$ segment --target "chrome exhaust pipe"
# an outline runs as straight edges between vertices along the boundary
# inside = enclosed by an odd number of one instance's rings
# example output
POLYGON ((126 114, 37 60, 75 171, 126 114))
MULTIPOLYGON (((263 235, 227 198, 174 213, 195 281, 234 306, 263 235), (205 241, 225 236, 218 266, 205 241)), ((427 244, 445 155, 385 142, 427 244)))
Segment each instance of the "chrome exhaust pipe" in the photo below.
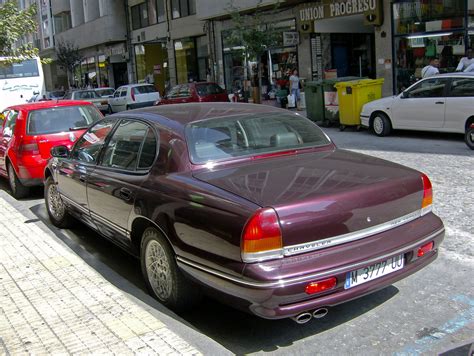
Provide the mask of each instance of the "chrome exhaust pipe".
POLYGON ((304 324, 308 322, 312 319, 312 314, 308 312, 305 312, 291 318, 298 324, 304 324))
POLYGON ((319 308, 314 311, 312 315, 315 319, 319 319, 325 317, 328 313, 328 308, 319 308))

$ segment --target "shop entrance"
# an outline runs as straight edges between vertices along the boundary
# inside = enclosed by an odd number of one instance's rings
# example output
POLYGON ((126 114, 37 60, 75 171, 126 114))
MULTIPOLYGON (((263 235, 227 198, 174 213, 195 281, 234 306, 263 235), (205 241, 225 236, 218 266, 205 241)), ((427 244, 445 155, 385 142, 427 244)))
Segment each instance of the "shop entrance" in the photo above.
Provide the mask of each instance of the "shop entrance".
POLYGON ((120 63, 114 63, 112 64, 114 80, 114 84, 116 88, 120 87, 120 86, 128 84, 127 64, 126 62, 122 62, 120 63))
POLYGON ((373 34, 346 34, 339 33, 331 35, 332 68, 337 70, 337 77, 355 76, 375 78, 375 57, 374 44, 375 40, 373 34))

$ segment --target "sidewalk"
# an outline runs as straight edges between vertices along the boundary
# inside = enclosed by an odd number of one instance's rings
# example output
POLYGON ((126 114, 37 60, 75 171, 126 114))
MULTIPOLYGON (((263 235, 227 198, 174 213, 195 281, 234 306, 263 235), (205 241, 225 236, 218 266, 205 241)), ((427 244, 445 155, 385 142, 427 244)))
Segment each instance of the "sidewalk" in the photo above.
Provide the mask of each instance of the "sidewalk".
POLYGON ((27 353, 47 354, 55 353, 118 354, 122 355, 138 353, 157 354, 165 354, 199 355, 199 351, 172 331, 155 316, 133 301, 99 274, 54 236, 39 227, 40 221, 30 220, 4 199, 0 195, 0 355, 12 355, 27 353))

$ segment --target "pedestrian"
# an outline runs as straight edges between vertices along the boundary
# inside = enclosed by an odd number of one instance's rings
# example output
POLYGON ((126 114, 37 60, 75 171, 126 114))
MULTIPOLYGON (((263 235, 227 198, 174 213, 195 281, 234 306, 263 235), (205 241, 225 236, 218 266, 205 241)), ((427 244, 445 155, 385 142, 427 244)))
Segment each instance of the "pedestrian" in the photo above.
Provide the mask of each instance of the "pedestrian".
POLYGON ((439 73, 439 68, 438 70, 439 64, 439 59, 437 58, 431 58, 429 64, 422 69, 421 73, 421 77, 424 78, 425 78, 440 74, 439 73))
POLYGON ((458 65, 456 69, 456 71, 465 71, 463 72, 469 71, 468 68, 473 64, 474 64, 473 52, 472 48, 468 48, 466 52, 466 56, 461 58, 458 65))
POLYGON ((294 69, 291 76, 289 77, 290 87, 290 94, 294 97, 297 108, 297 110, 301 110, 300 105, 300 78, 298 77, 298 73, 297 69, 294 69))

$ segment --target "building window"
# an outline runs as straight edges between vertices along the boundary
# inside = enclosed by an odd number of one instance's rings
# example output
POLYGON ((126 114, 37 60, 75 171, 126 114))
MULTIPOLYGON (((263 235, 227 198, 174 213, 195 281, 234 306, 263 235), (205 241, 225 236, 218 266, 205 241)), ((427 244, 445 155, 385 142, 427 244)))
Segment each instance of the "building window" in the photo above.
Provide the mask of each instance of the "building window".
POLYGON ((54 23, 55 33, 60 33, 65 31, 71 28, 71 16, 70 12, 64 12, 54 16, 54 23))
POLYGON ((166 20, 166 13, 164 0, 157 0, 157 19, 158 23, 165 22, 166 20))
POLYGON ((132 26, 133 30, 139 29, 145 27, 149 25, 149 21, 147 5, 146 3, 141 3, 141 4, 131 7, 132 21, 132 26))
POLYGON ((199 79, 195 38, 184 38, 175 41, 174 43, 176 64, 177 78, 177 83, 179 84, 196 81, 199 79))
POLYGON ((196 12, 196 5, 195 0, 173 0, 171 1, 172 5, 172 18, 174 19, 184 17, 191 15, 194 15, 196 12))
POLYGON ((157 4, 156 0, 147 0, 148 9, 147 7, 148 12, 148 16, 149 20, 147 24, 152 25, 157 23, 157 4))

